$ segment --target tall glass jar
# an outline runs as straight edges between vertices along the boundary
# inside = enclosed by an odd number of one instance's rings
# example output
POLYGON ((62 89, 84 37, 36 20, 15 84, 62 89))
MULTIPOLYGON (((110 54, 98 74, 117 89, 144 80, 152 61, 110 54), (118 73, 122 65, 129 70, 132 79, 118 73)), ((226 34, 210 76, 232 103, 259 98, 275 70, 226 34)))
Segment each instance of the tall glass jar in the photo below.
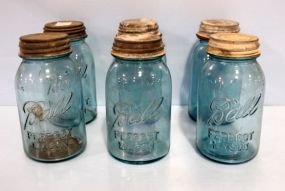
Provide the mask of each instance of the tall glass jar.
POLYGON ((124 34, 116 36, 113 46, 112 55, 114 56, 114 60, 108 71, 106 81, 106 105, 107 137, 108 149, 111 155, 122 161, 137 164, 151 162, 161 158, 168 153, 170 146, 170 127, 171 105, 171 78, 169 70, 164 61, 163 56, 165 55, 163 43, 160 36, 149 34, 138 34, 134 35, 124 34))
POLYGON ((53 33, 55 34, 33 34, 20 37, 20 57, 24 58, 18 69, 15 80, 15 88, 19 115, 25 154, 31 158, 40 161, 48 162, 64 160, 75 156, 83 151, 86 145, 86 139, 84 115, 83 109, 82 88, 78 72, 69 56, 71 52, 67 35, 53 33))
POLYGON ((226 163, 239 163, 247 161, 253 158, 257 153, 259 147, 265 86, 265 79, 261 68, 256 59, 260 55, 258 39, 256 36, 234 33, 222 33, 211 35, 209 43, 208 52, 210 57, 203 69, 199 80, 198 99, 197 141, 197 146, 201 153, 213 160, 226 163))
POLYGON ((231 20, 218 19, 216 20, 204 20, 201 22, 199 32, 195 35, 197 35, 198 39, 192 48, 190 58, 190 85, 188 103, 188 113, 191 118, 195 121, 197 120, 197 102, 198 96, 197 92, 198 84, 198 79, 201 73, 203 67, 207 61, 209 57, 206 50, 208 46, 208 43, 210 35, 213 34, 222 32, 227 33, 235 33, 239 32, 239 23, 231 20))
POLYGON ((80 73, 82 83, 84 102, 85 122, 88 123, 92 121, 96 118, 97 114, 96 88, 95 75, 95 67, 93 55, 91 50, 85 40, 87 36, 85 29, 85 27, 83 23, 79 21, 59 21, 55 22, 47 23, 44 28, 44 32, 57 32, 64 33, 68 34, 70 41, 70 45, 73 51, 71 55, 71 58, 74 62, 78 68, 80 73))

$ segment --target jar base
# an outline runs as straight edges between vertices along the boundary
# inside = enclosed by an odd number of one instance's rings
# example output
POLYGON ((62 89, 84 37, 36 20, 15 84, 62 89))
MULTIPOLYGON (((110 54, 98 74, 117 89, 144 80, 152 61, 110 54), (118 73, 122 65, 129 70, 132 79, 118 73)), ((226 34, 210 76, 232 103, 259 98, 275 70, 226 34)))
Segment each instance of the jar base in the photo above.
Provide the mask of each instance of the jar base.
POLYGON ((77 145, 81 147, 76 151, 69 155, 58 157, 46 157, 44 153, 39 154, 37 152, 38 156, 34 153, 33 155, 30 150, 28 151, 25 150, 25 153, 29 158, 38 162, 51 163, 59 162, 68 160, 74 158, 79 155, 84 151, 86 147, 86 143, 81 143, 83 144, 77 145))
POLYGON ((188 105, 188 114, 191 119, 196 122, 197 120, 197 104, 196 106, 194 105, 190 105, 192 106, 188 105))
POLYGON ((221 155, 216 153, 210 152, 212 151, 207 151, 201 147, 196 144, 196 146, 199 152, 208 159, 209 159, 216 162, 226 164, 239 164, 247 162, 254 158, 257 154, 259 152, 257 152, 253 150, 255 149, 251 148, 246 152, 242 152, 238 154, 232 155, 221 155))
POLYGON ((95 120, 97 117, 97 110, 95 109, 94 111, 88 110, 85 112, 85 124, 88 124, 95 120))
POLYGON ((114 141, 111 145, 108 146, 110 155, 120 161, 125 163, 136 164, 144 164, 153 162, 158 160, 162 158, 167 155, 169 151, 169 147, 164 143, 160 141, 156 143, 156 145, 152 151, 146 154, 147 153, 140 153, 136 154, 125 151, 118 148, 117 149, 118 145, 119 144, 114 141))
POLYGON ((188 114, 190 118, 191 119, 196 122, 197 121, 197 117, 194 117, 189 111, 188 114))
POLYGON ((127 164, 138 165, 142 165, 147 164, 158 161, 165 157, 168 153, 167 153, 164 155, 154 159, 143 161, 133 161, 121 159, 115 156, 110 153, 111 156, 119 161, 127 164))

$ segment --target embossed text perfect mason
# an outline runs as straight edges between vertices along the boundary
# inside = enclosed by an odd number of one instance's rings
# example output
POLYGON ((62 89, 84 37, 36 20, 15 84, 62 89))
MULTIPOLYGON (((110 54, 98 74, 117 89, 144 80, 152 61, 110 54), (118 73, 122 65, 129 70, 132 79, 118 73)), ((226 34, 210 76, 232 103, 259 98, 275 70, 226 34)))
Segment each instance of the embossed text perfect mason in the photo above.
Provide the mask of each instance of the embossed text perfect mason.
POLYGON ((210 57, 203 69, 199 79, 198 92, 198 110, 197 129, 196 144, 200 152, 209 158, 220 162, 229 163, 239 163, 247 161, 251 159, 257 154, 259 147, 265 86, 265 79, 261 68, 256 59, 260 55, 258 38, 255 36, 236 33, 218 33, 210 36, 208 51, 210 57))
POLYGON ((79 21, 55 21, 57 22, 52 22, 45 24, 44 29, 44 33, 53 32, 68 34, 68 38, 70 39, 70 45, 73 51, 72 50, 71 58, 74 62, 78 69, 80 77, 81 77, 84 103, 85 122, 88 123, 92 121, 96 118, 97 114, 96 86, 95 79, 95 67, 93 55, 91 50, 85 40, 87 37, 86 29, 83 22, 79 21))
POLYGON ((15 86, 18 109, 25 153, 31 158, 39 161, 50 162, 58 161, 67 159, 77 155, 84 150, 86 143, 86 138, 82 96, 80 79, 77 70, 69 56, 71 53, 71 49, 69 45, 69 41, 66 34, 55 33, 51 34, 43 34, 42 33, 29 35, 20 37, 20 56, 23 60, 17 72, 15 80, 15 86))
POLYGON ((165 62, 165 58, 164 45, 162 41, 162 36, 158 29, 157 23, 152 20, 144 19, 133 19, 123 21, 120 25, 119 32, 116 36, 113 44, 112 53, 114 60, 108 71, 106 81, 106 106, 107 136, 108 149, 111 155, 122 161, 132 163, 144 163, 153 161, 163 157, 168 153, 170 145, 170 126, 171 104, 171 77, 165 62))

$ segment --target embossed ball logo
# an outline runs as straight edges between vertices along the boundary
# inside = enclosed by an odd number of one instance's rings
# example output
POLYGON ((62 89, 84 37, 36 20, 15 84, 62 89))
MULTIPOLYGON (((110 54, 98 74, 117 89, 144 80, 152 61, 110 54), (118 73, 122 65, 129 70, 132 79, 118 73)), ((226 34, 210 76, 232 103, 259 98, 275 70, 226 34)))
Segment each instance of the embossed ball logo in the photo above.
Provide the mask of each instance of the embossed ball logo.
POLYGON ((253 115, 258 109, 258 104, 260 100, 262 95, 260 93, 259 95, 251 97, 243 104, 239 103, 239 100, 235 99, 223 98, 214 98, 210 106, 210 110, 212 113, 208 121, 207 120, 208 125, 213 126, 218 126, 224 124, 231 123, 238 119, 253 115))

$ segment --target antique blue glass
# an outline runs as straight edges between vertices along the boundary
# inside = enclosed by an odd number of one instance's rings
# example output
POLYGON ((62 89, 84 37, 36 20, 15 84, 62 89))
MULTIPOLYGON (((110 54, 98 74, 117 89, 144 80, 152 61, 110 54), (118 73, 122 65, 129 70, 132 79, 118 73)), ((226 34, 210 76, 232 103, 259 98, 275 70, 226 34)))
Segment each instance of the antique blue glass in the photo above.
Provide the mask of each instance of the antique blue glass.
POLYGON ((84 118, 82 92, 82 88, 77 68, 74 67, 74 64, 68 55, 43 58, 24 58, 17 72, 15 79, 15 88, 17 101, 24 148, 25 153, 31 158, 37 160, 47 162, 54 161, 58 161, 70 158, 80 153, 84 150, 86 143, 85 123, 84 118))
POLYGON ((251 159, 257 154, 259 147, 263 107, 265 80, 264 75, 260 66, 255 58, 224 58, 211 55, 209 60, 203 68, 199 81, 198 94, 198 106, 197 135, 196 144, 201 153, 209 158, 220 162, 229 163, 239 163, 247 161, 251 159))
POLYGON ((197 101, 198 97, 197 93, 198 89, 198 79, 203 67, 207 61, 208 59, 208 55, 206 51, 208 45, 208 41, 206 40, 198 39, 200 40, 197 40, 193 47, 191 51, 190 60, 190 70, 191 68, 190 75, 190 85, 188 103, 188 113, 191 118, 196 121, 197 119, 197 101))
POLYGON ((108 149, 112 156, 125 162, 134 163, 144 163, 153 161, 161 158, 168 153, 170 145, 170 127, 171 105, 171 77, 168 68, 164 62, 165 57, 161 56, 156 58, 140 59, 127 59, 116 57, 113 62, 108 71, 106 81, 106 99, 107 137, 108 149))
POLYGON ((93 56, 91 50, 88 45, 85 41, 85 38, 74 38, 76 39, 71 39, 70 45, 73 50, 71 57, 76 64, 79 69, 82 82, 83 95, 84 99, 84 104, 85 122, 88 123, 92 121, 96 118, 97 114, 96 88, 95 75, 95 68, 93 56))

